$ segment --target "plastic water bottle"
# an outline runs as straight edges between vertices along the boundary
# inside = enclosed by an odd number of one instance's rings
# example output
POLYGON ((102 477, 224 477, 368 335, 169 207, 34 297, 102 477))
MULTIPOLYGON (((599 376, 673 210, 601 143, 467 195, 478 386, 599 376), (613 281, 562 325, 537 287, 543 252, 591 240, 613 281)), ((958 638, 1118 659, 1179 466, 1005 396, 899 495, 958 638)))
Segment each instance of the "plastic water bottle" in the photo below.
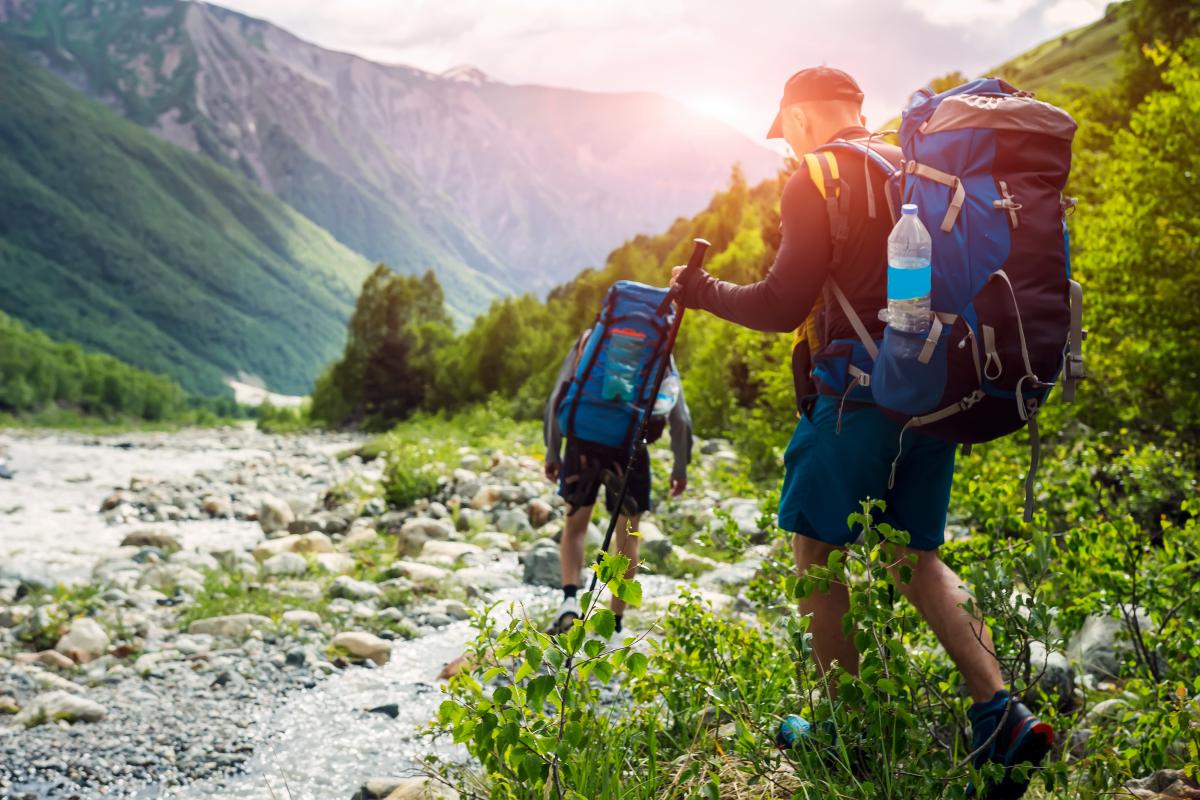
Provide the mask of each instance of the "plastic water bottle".
POLYGON ((917 215, 917 204, 903 204, 901 217, 888 237, 887 324, 899 331, 916 334, 925 334, 930 330, 932 316, 930 299, 932 242, 929 234, 917 215))

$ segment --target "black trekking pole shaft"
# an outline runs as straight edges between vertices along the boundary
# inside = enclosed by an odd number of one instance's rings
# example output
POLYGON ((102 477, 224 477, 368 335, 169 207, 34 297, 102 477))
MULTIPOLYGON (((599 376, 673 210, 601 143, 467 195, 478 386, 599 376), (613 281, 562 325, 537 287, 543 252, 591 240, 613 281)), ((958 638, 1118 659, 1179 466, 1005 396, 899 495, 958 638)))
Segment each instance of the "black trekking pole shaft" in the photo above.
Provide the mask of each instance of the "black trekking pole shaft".
MULTIPOLYGON (((616 503, 596 563, 599 564, 608 550, 619 518, 623 513, 631 474, 638 449, 645 441, 646 432, 655 402, 669 368, 673 348, 683 319, 685 308, 677 288, 673 286, 657 309, 658 315, 665 315, 674 300, 678 309, 668 333, 664 356, 657 370, 650 399, 643 410, 636 434, 627 450, 624 470, 616 503)), ((677 285, 682 285, 688 276, 700 268, 710 242, 696 237, 692 253, 677 285)), ((588 591, 594 591, 598 580, 598 572, 594 571, 588 591)))

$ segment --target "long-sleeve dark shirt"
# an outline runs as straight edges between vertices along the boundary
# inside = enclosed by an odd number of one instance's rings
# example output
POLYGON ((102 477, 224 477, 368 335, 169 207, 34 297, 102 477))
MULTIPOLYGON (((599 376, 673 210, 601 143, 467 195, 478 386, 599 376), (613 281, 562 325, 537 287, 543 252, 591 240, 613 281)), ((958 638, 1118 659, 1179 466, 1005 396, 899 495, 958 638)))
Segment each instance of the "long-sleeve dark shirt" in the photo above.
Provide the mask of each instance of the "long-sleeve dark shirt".
MULTIPOLYGON (((736 324, 762 331, 779 332, 795 330, 805 321, 831 272, 832 250, 828 210, 806 167, 802 165, 786 183, 781 199, 782 241, 775 261, 762 281, 744 286, 718 280, 704 271, 690 278, 685 288, 685 301, 689 307, 705 310, 736 324)), ((886 305, 886 240, 892 226, 885 197, 883 176, 873 168, 870 174, 875 190, 877 217, 870 220, 867 210, 865 175, 862 159, 838 153, 840 172, 849 187, 849 233, 835 278, 871 334, 879 337, 884 326, 878 319, 878 310, 886 305)), ((840 308, 832 307, 828 311, 830 338, 858 338, 840 308)), ((832 139, 866 137, 867 131, 861 127, 839 131, 832 139)))

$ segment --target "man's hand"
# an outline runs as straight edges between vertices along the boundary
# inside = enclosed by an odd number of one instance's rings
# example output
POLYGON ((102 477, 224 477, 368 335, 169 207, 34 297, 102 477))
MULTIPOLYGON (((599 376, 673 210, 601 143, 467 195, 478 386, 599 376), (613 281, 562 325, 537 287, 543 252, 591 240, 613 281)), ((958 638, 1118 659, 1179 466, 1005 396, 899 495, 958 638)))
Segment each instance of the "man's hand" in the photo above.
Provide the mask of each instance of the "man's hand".
POLYGON ((561 466, 560 462, 554 461, 546 460, 544 464, 544 474, 548 481, 555 483, 558 481, 561 466))
POLYGON ((682 291, 683 287, 680 281, 682 275, 687 265, 680 265, 673 267, 671 277, 671 287, 676 288, 682 291))
POLYGON ((672 478, 670 485, 670 497, 676 497, 683 493, 686 489, 688 481, 686 477, 681 478, 672 478))

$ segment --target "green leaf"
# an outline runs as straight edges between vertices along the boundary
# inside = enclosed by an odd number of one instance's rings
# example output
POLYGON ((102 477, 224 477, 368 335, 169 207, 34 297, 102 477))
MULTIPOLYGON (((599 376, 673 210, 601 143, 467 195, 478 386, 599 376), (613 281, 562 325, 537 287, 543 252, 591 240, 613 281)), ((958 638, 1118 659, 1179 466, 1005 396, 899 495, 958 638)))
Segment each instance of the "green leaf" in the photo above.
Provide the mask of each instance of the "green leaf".
POLYGON ((543 675, 536 678, 530 682, 527 688, 527 703, 530 709, 535 712, 540 713, 545 703, 546 698, 555 686, 555 681, 553 676, 543 675))
POLYGON ((640 607, 642 600, 642 586, 635 580, 621 580, 615 583, 613 590, 617 597, 629 605, 635 607, 640 607))
POLYGON ((607 661, 602 660, 595 663, 593 670, 593 675, 602 683, 607 684, 612 679, 613 671, 613 666, 607 661))
POLYGON ((535 672, 527 661, 521 663, 514 677, 514 682, 520 682, 535 672))
POLYGON ((584 645, 584 652, 588 658, 594 658, 600 654, 604 644, 600 639, 589 639, 584 645))
POLYGON ((493 694, 493 701, 498 704, 507 704, 512 699, 512 691, 510 687, 506 686, 503 686, 496 688, 493 694))
POLYGON ((607 609, 597 609, 589 618, 587 622, 588 630, 594 634, 606 640, 612 635, 615 630, 615 616, 611 610, 607 609))
POLYGON ((641 677, 645 676, 649 660, 645 654, 640 652, 634 651, 627 656, 625 663, 625 668, 634 676, 641 677))
POLYGON ((539 648, 532 645, 526 648, 525 653, 526 661, 534 671, 541 666, 543 655, 543 651, 539 648))

